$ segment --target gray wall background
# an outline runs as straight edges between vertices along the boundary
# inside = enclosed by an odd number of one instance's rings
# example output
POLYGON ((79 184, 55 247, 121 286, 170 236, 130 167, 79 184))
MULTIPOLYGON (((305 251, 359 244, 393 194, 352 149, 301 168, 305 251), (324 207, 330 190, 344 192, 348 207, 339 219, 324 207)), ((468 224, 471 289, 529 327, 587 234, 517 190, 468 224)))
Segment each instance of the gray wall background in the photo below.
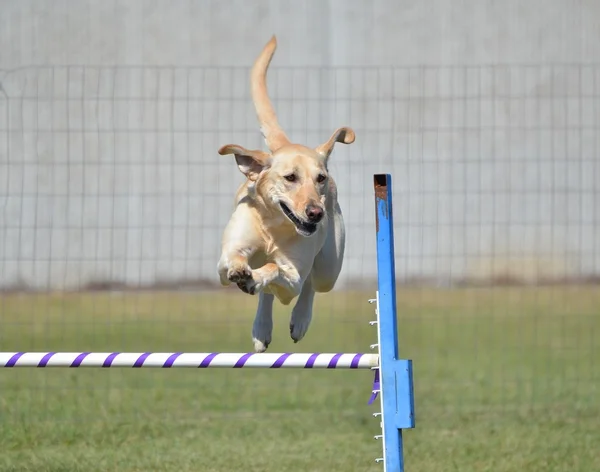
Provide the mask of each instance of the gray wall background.
POLYGON ((248 92, 248 68, 271 34, 277 34, 279 45, 268 80, 281 122, 294 140, 317 146, 338 126, 351 125, 358 134, 353 146, 339 145, 331 160, 350 234, 341 284, 375 275, 373 220, 372 173, 391 172, 394 179, 398 277, 428 277, 442 283, 466 277, 510 276, 533 282, 541 278, 586 277, 600 273, 600 167, 598 160, 600 113, 600 3, 593 1, 334 1, 26 1, 0 1, 0 288, 20 283, 39 288, 77 288, 92 281, 111 280, 143 285, 154 281, 207 278, 215 281, 220 235, 231 211, 233 191, 243 179, 232 160, 215 152, 225 142, 263 147, 248 92))

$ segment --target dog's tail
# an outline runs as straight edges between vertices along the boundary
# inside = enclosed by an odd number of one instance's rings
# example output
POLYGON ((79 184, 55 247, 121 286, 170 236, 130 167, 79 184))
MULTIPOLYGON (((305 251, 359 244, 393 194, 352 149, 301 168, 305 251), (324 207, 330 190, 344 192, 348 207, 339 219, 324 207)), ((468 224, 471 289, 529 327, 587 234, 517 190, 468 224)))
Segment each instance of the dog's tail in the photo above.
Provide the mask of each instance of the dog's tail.
POLYGON ((285 145, 290 143, 290 141, 281 127, 278 122, 276 114, 268 94, 266 82, 266 73, 277 46, 276 39, 274 35, 265 46, 263 50, 256 60, 251 71, 251 93, 257 116, 263 136, 269 149, 273 152, 285 145))

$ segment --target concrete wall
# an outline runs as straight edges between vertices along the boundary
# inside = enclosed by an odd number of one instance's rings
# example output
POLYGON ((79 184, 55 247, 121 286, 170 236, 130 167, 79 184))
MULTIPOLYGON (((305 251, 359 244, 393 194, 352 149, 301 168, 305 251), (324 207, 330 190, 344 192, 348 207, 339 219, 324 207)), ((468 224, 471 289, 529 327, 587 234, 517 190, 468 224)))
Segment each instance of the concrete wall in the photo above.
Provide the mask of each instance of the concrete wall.
POLYGON ((310 0, 304 1, 282 0, 159 1, 155 0, 60 0, 49 2, 41 0, 1 0, 0 41, 3 46, 0 66, 7 69, 35 64, 106 65, 146 65, 249 66, 258 48, 273 33, 280 37, 280 48, 276 63, 281 66, 330 66, 508 64, 597 61, 600 55, 599 29, 600 5, 594 0, 486 0, 430 0, 424 1, 392 0, 310 0))
POLYGON ((271 34, 278 34, 279 46, 268 81, 283 125, 294 140, 318 145, 339 125, 351 125, 357 132, 356 144, 337 147, 332 161, 350 231, 343 281, 375 274, 371 173, 392 172, 395 183, 398 273, 400 277, 432 276, 443 280, 470 275, 481 277, 500 272, 534 279, 541 274, 556 276, 597 274, 600 270, 600 166, 598 160, 600 29, 600 4, 592 1, 386 1, 158 2, 89 0, 56 2, 0 1, 0 209, 0 287, 20 281, 42 288, 75 287, 100 278, 147 284, 157 279, 214 278, 220 238, 240 175, 232 160, 215 154, 220 145, 232 141, 251 147, 262 146, 248 92, 248 67, 271 34))

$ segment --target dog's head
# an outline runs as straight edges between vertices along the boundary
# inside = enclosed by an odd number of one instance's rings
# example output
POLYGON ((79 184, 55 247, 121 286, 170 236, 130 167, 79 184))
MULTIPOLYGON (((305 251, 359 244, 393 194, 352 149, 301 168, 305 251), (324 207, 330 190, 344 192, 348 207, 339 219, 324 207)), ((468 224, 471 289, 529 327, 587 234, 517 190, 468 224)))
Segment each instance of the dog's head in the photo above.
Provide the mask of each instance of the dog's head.
POLYGON ((352 129, 345 127, 337 129, 328 141, 314 148, 291 143, 279 124, 267 92, 266 81, 266 72, 276 48, 276 40, 274 36, 265 47, 254 64, 251 74, 251 92, 261 130, 270 151, 250 150, 238 145, 230 144, 221 147, 218 152, 222 155, 234 154, 239 169, 252 183, 261 200, 273 209, 282 213, 295 227, 298 234, 308 237, 315 233, 326 214, 326 203, 330 187, 327 163, 336 142, 351 144, 356 139, 352 129))

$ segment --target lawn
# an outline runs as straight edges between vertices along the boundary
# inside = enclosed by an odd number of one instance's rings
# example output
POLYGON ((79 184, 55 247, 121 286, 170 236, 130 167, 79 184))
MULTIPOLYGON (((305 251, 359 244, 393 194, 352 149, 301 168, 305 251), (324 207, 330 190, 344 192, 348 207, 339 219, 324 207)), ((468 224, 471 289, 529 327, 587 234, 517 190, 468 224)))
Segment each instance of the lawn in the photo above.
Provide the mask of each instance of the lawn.
MULTIPOLYGON (((0 371, 0 471, 65 472, 178 471, 287 471, 382 471, 373 459, 381 454, 376 420, 371 416, 377 405, 367 406, 373 376, 370 371, 82 369, 6 369, 0 371)), ((405 289, 398 292, 399 330, 402 356, 414 360, 417 428, 404 433, 407 472, 470 471, 600 471, 600 289, 596 287, 549 287, 445 290, 405 289)), ((232 290, 216 293, 158 293, 15 295, 0 297, 0 350, 202 351, 246 351, 252 348, 249 333, 256 299, 232 290)), ((288 310, 279 305, 270 352, 365 351, 376 340, 368 294, 340 292, 318 296, 315 319, 306 338, 295 346, 288 336, 288 310)))

